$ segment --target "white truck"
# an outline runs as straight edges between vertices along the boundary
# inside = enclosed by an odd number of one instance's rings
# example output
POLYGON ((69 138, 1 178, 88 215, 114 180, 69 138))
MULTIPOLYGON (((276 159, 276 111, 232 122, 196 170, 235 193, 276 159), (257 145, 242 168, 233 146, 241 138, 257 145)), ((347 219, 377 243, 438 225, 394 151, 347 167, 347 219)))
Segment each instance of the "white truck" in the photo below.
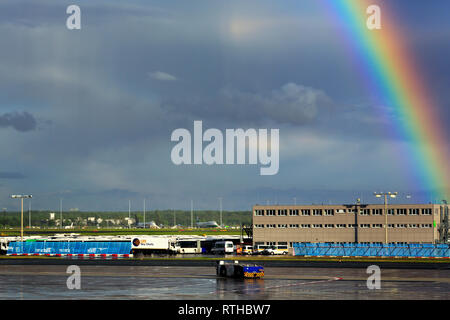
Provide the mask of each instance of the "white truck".
POLYGON ((132 253, 135 254, 141 253, 144 254, 159 253, 163 253, 176 254, 180 252, 180 247, 179 247, 177 238, 172 236, 137 236, 132 238, 132 253))

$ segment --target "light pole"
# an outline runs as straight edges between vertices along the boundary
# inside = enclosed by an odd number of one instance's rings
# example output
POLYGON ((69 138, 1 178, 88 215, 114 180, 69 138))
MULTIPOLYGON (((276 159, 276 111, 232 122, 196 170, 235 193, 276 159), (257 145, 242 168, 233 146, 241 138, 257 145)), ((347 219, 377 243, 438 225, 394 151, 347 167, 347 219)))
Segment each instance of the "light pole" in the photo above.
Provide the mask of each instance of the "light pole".
POLYGON ((378 198, 382 198, 380 197, 384 196, 384 205, 385 223, 385 242, 387 245, 388 241, 388 233, 387 214, 387 206, 388 204, 387 197, 395 198, 397 196, 398 192, 384 192, 380 193, 374 192, 374 196, 378 198))
POLYGON ((129 213, 129 219, 128 221, 129 229, 131 229, 131 200, 129 200, 129 211, 128 209, 129 213))
POLYGON ((62 214, 62 197, 60 200, 60 228, 63 229, 63 225, 62 214))
POLYGON ((143 227, 145 230, 145 222, 146 206, 146 200, 144 197, 143 204, 143 227))
POLYGON ((193 228, 193 200, 191 200, 191 228, 193 228))
POLYGON ((219 198, 220 208, 220 226, 222 229, 222 197, 219 198))
POLYGON ((11 198, 17 198, 21 199, 21 242, 23 245, 23 199, 26 198, 32 198, 32 195, 11 195, 11 198))
POLYGON ((29 227, 31 230, 31 199, 29 202, 29 227))

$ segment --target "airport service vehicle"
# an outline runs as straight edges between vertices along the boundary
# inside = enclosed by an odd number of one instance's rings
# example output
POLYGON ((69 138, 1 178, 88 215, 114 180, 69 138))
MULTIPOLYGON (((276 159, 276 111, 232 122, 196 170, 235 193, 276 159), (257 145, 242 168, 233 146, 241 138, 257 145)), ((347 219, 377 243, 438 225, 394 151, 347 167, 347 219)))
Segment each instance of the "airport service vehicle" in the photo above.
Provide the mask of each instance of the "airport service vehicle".
POLYGON ((262 254, 265 255, 279 255, 288 254, 288 249, 287 245, 280 245, 278 246, 269 246, 262 251, 262 254))
POLYGON ((204 253, 205 251, 205 241, 202 239, 198 239, 192 238, 194 239, 179 239, 177 245, 179 246, 180 250, 179 252, 183 254, 193 254, 204 253))
POLYGON ((261 266, 253 264, 243 264, 238 261, 218 261, 216 268, 216 274, 221 277, 244 278, 264 278, 264 268, 261 266))
POLYGON ((264 250, 268 248, 270 246, 268 245, 255 245, 254 249, 253 254, 262 254, 264 250))
POLYGON ((252 255, 253 253, 253 247, 250 245, 246 245, 244 246, 243 246, 242 250, 242 254, 245 255, 252 255))
POLYGON ((139 253, 148 254, 155 253, 168 253, 175 254, 180 252, 180 248, 176 237, 168 236, 140 236, 132 239, 132 251, 134 254, 139 253))
POLYGON ((211 253, 214 254, 230 254, 234 253, 234 245, 232 241, 217 241, 214 246, 211 250, 211 253))

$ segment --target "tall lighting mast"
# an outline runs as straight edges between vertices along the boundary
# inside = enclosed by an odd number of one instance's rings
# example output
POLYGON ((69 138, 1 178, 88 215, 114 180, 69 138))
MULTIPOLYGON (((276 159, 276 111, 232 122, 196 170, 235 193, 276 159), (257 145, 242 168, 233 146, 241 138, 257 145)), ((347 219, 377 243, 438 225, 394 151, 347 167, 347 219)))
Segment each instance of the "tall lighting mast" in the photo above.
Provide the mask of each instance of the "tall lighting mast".
POLYGON ((388 196, 395 199, 398 194, 398 192, 384 192, 380 193, 374 192, 374 196, 378 198, 380 198, 384 196, 384 206, 385 224, 385 242, 387 245, 388 241, 388 230, 387 217, 388 213, 387 209, 388 203, 388 199, 387 201, 388 196))
POLYGON ((21 199, 21 240, 23 246, 23 199, 26 198, 32 198, 32 195, 11 195, 11 198, 16 198, 21 199))

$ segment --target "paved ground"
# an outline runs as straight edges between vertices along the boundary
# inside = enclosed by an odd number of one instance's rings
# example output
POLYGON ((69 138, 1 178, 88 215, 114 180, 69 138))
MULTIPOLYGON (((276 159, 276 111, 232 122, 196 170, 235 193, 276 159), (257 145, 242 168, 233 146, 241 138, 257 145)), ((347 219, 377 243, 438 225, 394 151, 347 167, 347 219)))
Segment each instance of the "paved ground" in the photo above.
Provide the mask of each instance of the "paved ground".
POLYGON ((257 299, 289 300, 313 299, 427 299, 450 300, 450 270, 423 270, 391 269, 381 270, 381 290, 368 290, 366 283, 368 275, 365 269, 335 268, 288 268, 266 267, 264 279, 252 280, 222 279, 216 276, 214 267, 139 266, 81 266, 81 290, 69 290, 65 284, 69 276, 66 272, 67 266, 59 265, 36 266, 26 265, 0 265, 0 299, 178 299, 257 299))

